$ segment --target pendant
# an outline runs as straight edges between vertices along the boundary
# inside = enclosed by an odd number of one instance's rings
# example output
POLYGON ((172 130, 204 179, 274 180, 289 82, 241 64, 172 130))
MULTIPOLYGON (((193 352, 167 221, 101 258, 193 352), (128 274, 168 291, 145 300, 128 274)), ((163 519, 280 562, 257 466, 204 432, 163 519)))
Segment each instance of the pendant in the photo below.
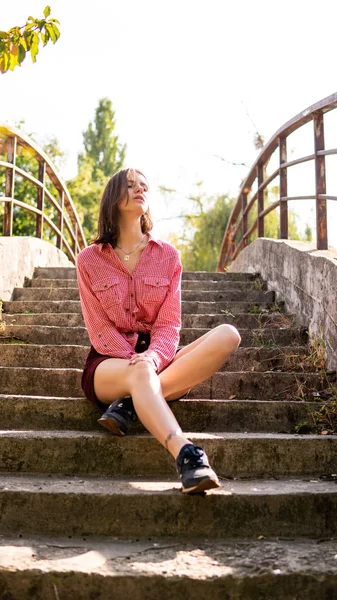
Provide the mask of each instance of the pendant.
POLYGON ((131 258, 130 257, 129 255, 125 255, 124 258, 125 261, 127 261, 131 258))

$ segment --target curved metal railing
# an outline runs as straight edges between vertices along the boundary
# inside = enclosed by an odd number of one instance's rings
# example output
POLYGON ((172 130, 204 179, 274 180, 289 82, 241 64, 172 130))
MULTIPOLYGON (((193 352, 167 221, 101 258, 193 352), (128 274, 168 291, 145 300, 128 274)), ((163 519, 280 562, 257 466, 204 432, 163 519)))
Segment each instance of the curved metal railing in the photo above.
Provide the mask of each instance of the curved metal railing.
POLYGON ((224 236, 217 271, 223 271, 229 263, 237 257, 240 251, 250 243, 249 238, 257 228, 258 237, 264 237, 264 219, 272 211, 280 206, 280 239, 288 239, 288 201, 295 200, 313 199, 316 201, 317 249, 328 249, 327 230, 327 200, 337 200, 337 196, 326 195, 326 173, 325 156, 337 154, 337 149, 326 149, 324 138, 324 113, 332 110, 337 107, 337 92, 308 108, 293 118, 281 127, 265 145, 241 187, 237 201, 230 216, 224 236), (287 170, 293 166, 314 160, 315 168, 315 191, 314 195, 296 196, 288 196, 287 170), (287 137, 309 121, 313 121, 314 153, 291 161, 287 161, 287 137), (279 175, 279 199, 265 208, 264 204, 266 187, 279 175), (266 177, 266 167, 272 155, 279 148, 279 166, 270 176, 266 177), (252 224, 248 229, 248 215, 257 202, 257 216, 252 224), (257 191, 252 195, 253 184, 257 182, 257 191))
POLYGON ((0 125, 0 172, 3 176, 3 188, 0 192, 0 203, 4 203, 3 224, 3 236, 13 236, 13 222, 15 218, 15 207, 18 207, 24 211, 35 215, 35 237, 42 239, 46 238, 46 230, 50 231, 48 241, 54 242, 56 247, 64 251, 74 264, 78 252, 87 245, 78 215, 68 190, 65 184, 57 173, 53 164, 46 154, 27 136, 17 129, 7 125, 0 125), (29 182, 33 186, 35 198, 31 203, 17 199, 18 189, 23 180, 29 182), (21 156, 27 156, 25 168, 19 166, 21 156), (32 169, 26 168, 29 164, 34 165, 32 169), (8 160, 1 160, 2 156, 8 160), (33 176, 32 171, 37 174, 33 176))

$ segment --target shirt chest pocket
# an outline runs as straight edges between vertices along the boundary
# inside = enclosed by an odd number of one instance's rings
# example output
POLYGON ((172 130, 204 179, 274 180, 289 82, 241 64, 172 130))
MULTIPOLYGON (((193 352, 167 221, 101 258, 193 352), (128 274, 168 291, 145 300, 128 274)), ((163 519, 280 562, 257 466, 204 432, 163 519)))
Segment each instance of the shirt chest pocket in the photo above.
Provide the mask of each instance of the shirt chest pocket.
POLYGON ((103 280, 92 283, 92 288, 96 296, 104 308, 109 308, 115 305, 120 304, 121 301, 119 291, 119 286, 120 282, 118 278, 114 277, 109 277, 103 280))
POLYGON ((144 303, 156 302, 156 303, 164 301, 168 291, 170 280, 166 277, 152 277, 146 277, 143 279, 142 294, 142 299, 144 303))

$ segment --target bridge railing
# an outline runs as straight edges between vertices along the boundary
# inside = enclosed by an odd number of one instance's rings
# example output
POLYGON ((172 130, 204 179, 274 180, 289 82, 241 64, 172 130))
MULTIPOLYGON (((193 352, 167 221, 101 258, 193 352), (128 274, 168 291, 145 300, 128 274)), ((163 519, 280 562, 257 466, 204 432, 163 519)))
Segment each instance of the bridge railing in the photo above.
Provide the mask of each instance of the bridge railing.
POLYGON ((27 221, 27 213, 32 215, 29 220, 31 228, 30 234, 42 239, 47 239, 65 252, 70 260, 75 263, 76 256, 87 244, 75 207, 65 184, 57 173, 53 164, 46 154, 27 136, 17 129, 6 125, 0 125, 0 203, 4 204, 3 217, 3 236, 12 236, 16 218, 24 213, 27 221), (27 196, 23 192, 23 182, 26 182, 27 196))
POLYGON ((217 270, 222 271, 237 257, 240 251, 250 243, 250 238, 257 229, 257 237, 264 237, 265 217, 272 211, 280 206, 279 223, 280 239, 288 239, 288 202, 295 200, 315 200, 316 214, 317 249, 328 249, 327 224, 327 200, 337 200, 337 196, 331 196, 326 193, 326 171, 325 156, 337 154, 337 148, 326 149, 324 134, 324 114, 337 107, 337 92, 308 108, 283 125, 272 137, 261 151, 257 159, 241 187, 237 201, 231 213, 223 239, 217 270), (288 168, 307 162, 313 161, 315 172, 315 188, 312 195, 306 195, 292 196, 288 195, 288 168), (314 152, 309 155, 303 156, 294 160, 287 160, 287 139, 289 135, 311 120, 313 124, 314 152), (279 176, 279 199, 265 207, 265 193, 270 183, 274 181, 279 176), (270 176, 266 176, 266 167, 273 154, 278 149, 278 167, 272 172, 270 176), (248 227, 250 212, 256 210, 256 217, 248 227), (256 191, 251 193, 255 185, 256 191))

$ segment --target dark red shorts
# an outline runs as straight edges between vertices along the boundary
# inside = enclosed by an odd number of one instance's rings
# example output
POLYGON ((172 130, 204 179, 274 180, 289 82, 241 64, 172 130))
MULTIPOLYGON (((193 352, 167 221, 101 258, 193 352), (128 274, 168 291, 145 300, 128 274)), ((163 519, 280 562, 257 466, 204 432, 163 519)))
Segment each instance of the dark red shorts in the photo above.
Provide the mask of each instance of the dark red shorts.
MULTIPOLYGON (((82 376, 81 382, 83 391, 87 399, 91 402, 103 412, 107 409, 107 404, 102 403, 96 396, 94 388, 94 374, 97 367, 101 362, 112 357, 98 353, 92 345, 91 346, 89 353, 87 357, 82 376)), ((138 333, 138 338, 135 350, 136 353, 142 353, 149 347, 150 341, 150 335, 146 333, 138 333)), ((178 347, 177 352, 182 349, 182 347, 178 347)), ((187 392, 183 397, 184 397, 189 393, 187 392)))

